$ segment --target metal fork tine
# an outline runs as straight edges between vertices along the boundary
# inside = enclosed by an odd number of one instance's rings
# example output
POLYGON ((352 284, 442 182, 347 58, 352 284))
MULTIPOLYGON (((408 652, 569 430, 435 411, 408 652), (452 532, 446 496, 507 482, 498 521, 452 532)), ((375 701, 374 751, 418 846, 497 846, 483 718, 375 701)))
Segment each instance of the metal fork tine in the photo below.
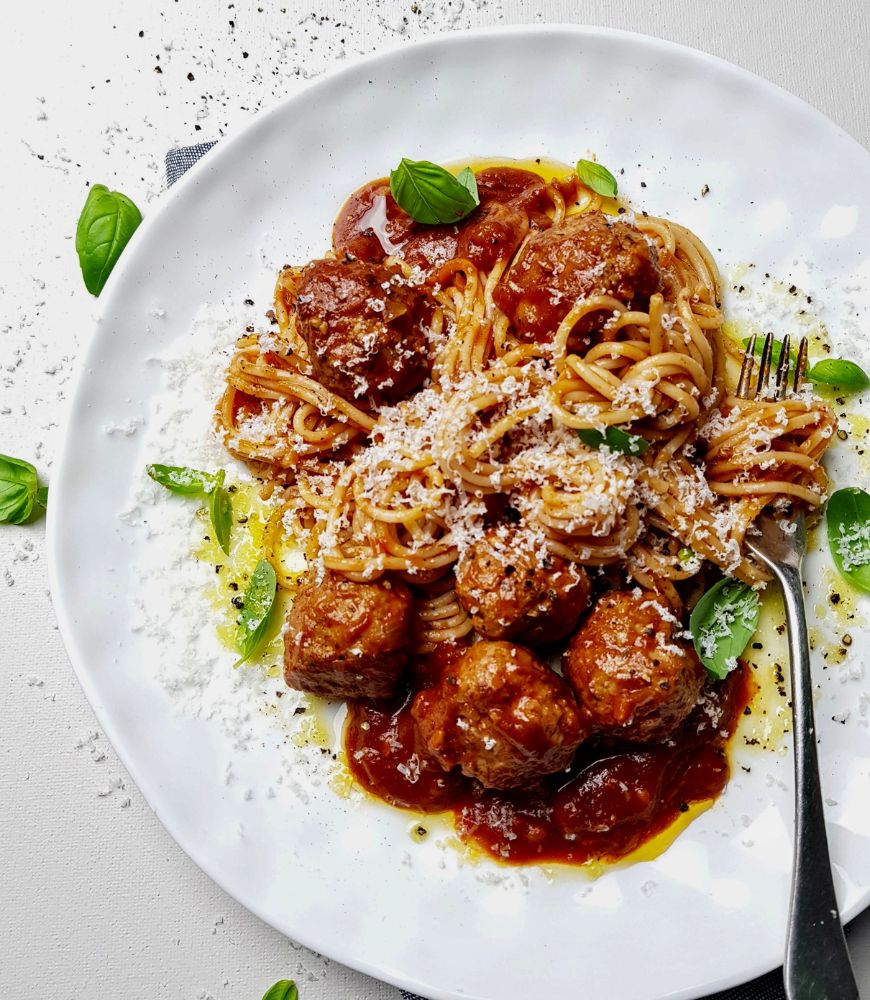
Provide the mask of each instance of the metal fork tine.
POLYGON ((736 391, 737 396, 743 398, 752 398, 753 393, 751 392, 752 378, 754 367, 754 358, 756 343, 756 335, 753 333, 747 345, 745 352, 740 375, 736 391))
POLYGON ((760 363, 756 394, 754 395, 761 395, 763 399, 766 394, 766 390, 769 380, 771 366, 773 343, 774 337, 772 332, 768 332, 765 337, 760 363))
POLYGON ((794 377, 793 386, 795 392, 799 391, 804 383, 808 362, 808 341, 806 337, 802 337, 799 346, 797 361, 794 377))
POLYGON ((774 398, 781 401, 785 395, 787 387, 790 362, 790 337, 787 333, 783 339, 781 346, 781 352, 777 368, 774 398))

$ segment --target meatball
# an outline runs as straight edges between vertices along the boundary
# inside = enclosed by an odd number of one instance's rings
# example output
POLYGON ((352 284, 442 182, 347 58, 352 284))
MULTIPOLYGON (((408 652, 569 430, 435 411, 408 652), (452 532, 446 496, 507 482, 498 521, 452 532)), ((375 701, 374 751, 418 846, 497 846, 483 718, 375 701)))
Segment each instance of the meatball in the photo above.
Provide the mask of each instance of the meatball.
POLYGON ((563 657, 563 672, 590 716, 597 733, 628 743, 644 743, 662 741, 673 735, 697 703, 704 680, 704 671, 693 649, 673 636, 676 620, 665 601, 652 592, 612 592, 601 598, 588 618, 573 638, 563 657))
POLYGON ((456 592, 459 602, 471 616, 475 629, 489 639, 521 638, 530 643, 555 641, 572 632, 588 602, 590 590, 589 578, 585 571, 560 557, 546 552, 542 555, 521 529, 502 524, 490 528, 464 554, 456 567, 456 592))
MULTIPOLYGON (((519 338, 530 341, 545 341, 551 338, 562 320, 578 299, 596 295, 611 295, 627 305, 645 306, 650 296, 661 289, 662 278, 656 248, 648 243, 637 228, 625 221, 611 221, 601 212, 591 211, 568 217, 560 224, 533 234, 494 292, 495 303, 510 317, 519 338)), ((586 337, 602 328, 610 312, 588 314, 575 328, 574 337, 586 337)))
POLYGON ((509 643, 480 641, 471 647, 458 661, 447 668, 439 683, 417 694, 412 708, 421 736, 432 753, 446 769, 459 765, 463 773, 491 788, 511 788, 524 786, 543 776, 567 768, 587 731, 584 719, 567 684, 526 649, 509 643))
POLYGON ((383 579, 370 583, 354 582, 337 573, 327 573, 321 581, 309 576, 300 585, 288 616, 285 634, 284 677, 288 686, 330 698, 384 698, 393 694, 406 662, 411 632, 413 601, 408 587, 400 581, 383 579))
POLYGON ((418 387, 428 375, 429 365, 425 323, 430 306, 426 292, 407 284, 397 268, 355 260, 324 259, 311 262, 300 273, 295 303, 299 331, 308 346, 315 375, 322 384, 344 398, 351 400, 364 397, 374 404, 397 401, 418 387))

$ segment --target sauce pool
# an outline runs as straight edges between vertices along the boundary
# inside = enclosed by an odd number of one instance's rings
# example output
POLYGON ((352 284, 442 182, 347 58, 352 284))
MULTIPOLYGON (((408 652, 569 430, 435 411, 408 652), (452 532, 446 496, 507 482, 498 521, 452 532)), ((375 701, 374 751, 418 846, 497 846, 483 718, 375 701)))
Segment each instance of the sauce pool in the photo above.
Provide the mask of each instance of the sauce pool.
POLYGON ((424 813, 451 812, 460 839, 500 860, 516 863, 558 862, 579 865, 594 861, 616 861, 628 855, 675 823, 692 805, 713 800, 722 793, 730 773, 726 746, 750 697, 750 673, 743 664, 723 682, 707 685, 700 702, 673 739, 664 745, 624 746, 588 745, 581 747, 569 770, 543 780, 535 789, 505 792, 488 789, 454 769, 446 773, 420 742, 410 710, 415 692, 426 686, 436 673, 464 651, 462 646, 445 644, 434 654, 420 659, 417 676, 402 698, 391 703, 357 702, 350 705, 343 738, 349 767, 356 781, 375 796, 392 805, 424 813))

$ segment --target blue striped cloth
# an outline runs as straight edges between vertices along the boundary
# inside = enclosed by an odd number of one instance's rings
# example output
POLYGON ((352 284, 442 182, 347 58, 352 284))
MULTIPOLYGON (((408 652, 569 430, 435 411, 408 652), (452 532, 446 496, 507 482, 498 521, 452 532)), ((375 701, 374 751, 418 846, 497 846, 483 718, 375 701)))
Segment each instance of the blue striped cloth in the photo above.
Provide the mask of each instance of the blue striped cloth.
MULTIPOLYGON (((711 996, 707 1000, 787 1000, 784 990, 781 970, 777 970, 765 976, 739 987, 711 996)), ((172 149, 165 155, 166 178, 169 186, 173 184, 217 143, 205 142, 194 145, 172 149)), ((424 999, 406 991, 402 991, 403 1000, 422 1000, 424 999)))

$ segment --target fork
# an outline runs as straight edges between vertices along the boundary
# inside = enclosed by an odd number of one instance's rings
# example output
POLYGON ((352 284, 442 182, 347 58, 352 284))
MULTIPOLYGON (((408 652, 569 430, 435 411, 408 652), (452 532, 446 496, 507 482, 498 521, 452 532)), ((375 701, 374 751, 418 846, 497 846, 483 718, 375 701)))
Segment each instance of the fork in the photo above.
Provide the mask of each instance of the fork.
MULTIPOLYGON (((794 743, 795 791, 795 827, 794 858, 784 968, 785 989, 788 1000, 860 1000, 840 919, 830 863, 816 745, 808 635, 802 587, 801 566, 806 550, 806 530, 804 518, 800 513, 790 534, 769 515, 762 515, 754 522, 758 533, 746 539, 747 548, 772 574, 782 589, 789 645, 794 743)), ((768 332, 763 345, 757 381, 753 384, 756 338, 754 334, 748 343, 736 392, 736 396, 747 399, 783 400, 789 388, 790 338, 784 337, 774 379, 771 375, 774 335, 768 332)), ((792 383, 794 392, 801 388, 807 363, 808 339, 801 338, 792 383)))

